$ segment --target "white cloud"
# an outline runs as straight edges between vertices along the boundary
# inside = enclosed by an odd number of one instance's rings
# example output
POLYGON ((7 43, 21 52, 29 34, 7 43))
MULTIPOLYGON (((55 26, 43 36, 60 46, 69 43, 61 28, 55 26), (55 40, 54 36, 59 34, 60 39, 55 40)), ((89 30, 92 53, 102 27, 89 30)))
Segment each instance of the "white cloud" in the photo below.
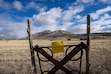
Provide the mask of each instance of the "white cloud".
MULTIPOLYGON (((48 10, 46 10, 47 8, 40 4, 33 2, 35 1, 30 2, 23 6, 19 1, 14 1, 13 3, 16 9, 18 10, 22 10, 24 8, 25 10, 32 9, 39 11, 39 13, 37 14, 35 14, 31 17, 30 17, 32 21, 32 33, 41 32, 39 31, 48 30, 64 30, 69 31, 73 33, 86 33, 86 20, 87 16, 83 16, 80 12, 83 12, 85 10, 85 6, 81 5, 81 3, 78 7, 78 5, 66 7, 69 9, 62 9, 59 7, 55 7, 48 10)), ((8 37, 18 37, 16 38, 25 37, 27 35, 26 28, 27 28, 26 17, 18 17, 24 19, 18 20, 21 22, 17 22, 17 16, 13 17, 14 18, 10 17, 13 15, 0 14, 0 36, 5 38, 8 37)), ((105 32, 110 31, 111 33, 111 15, 109 14, 111 11, 111 6, 108 6, 105 8, 97 10, 94 12, 90 13, 91 15, 91 32, 105 32)), ((89 4, 94 2, 94 0, 81 0, 82 4, 89 4)), ((0 7, 4 6, 1 4, 2 2, 5 6, 6 7, 10 6, 10 4, 2 0, 0 0, 0 6, 0 7)), ((78 0, 77 0, 78 2, 80 1, 78 0)), ((11 6, 10 8, 12 8, 11 6)))
POLYGON ((69 9, 68 10, 64 10, 62 13, 62 16, 64 17, 60 18, 64 21, 69 21, 74 18, 73 17, 73 16, 83 11, 84 9, 84 7, 82 6, 78 6, 72 7, 73 6, 69 7, 69 9))
POLYGON ((86 24, 80 24, 76 25, 70 26, 66 29, 68 29, 68 31, 75 34, 86 33, 86 24))
POLYGON ((47 7, 41 4, 37 3, 33 1, 29 2, 28 4, 26 4, 25 8, 28 9, 33 9, 40 12, 44 12, 47 8, 47 7))
POLYGON ((18 0, 14 0, 12 3, 7 1, 8 0, 0 0, 0 8, 3 9, 10 11, 11 10, 12 12, 14 8, 15 9, 19 11, 22 11, 20 10, 25 11, 26 11, 30 9, 31 9, 41 12, 45 11, 47 8, 47 7, 42 4, 34 2, 34 1, 23 3, 25 4, 21 4, 24 2, 18 0))
POLYGON ((111 11, 111 6, 106 6, 108 7, 95 11, 97 12, 89 14, 91 15, 91 16, 94 20, 98 19, 101 15, 111 11))
POLYGON ((38 14, 33 15, 33 20, 34 18, 36 22, 40 24, 51 24, 55 22, 56 24, 57 20, 58 19, 59 19, 65 22, 65 21, 69 21, 76 17, 79 19, 82 17, 79 15, 75 15, 83 11, 84 9, 84 7, 80 6, 76 6, 74 7, 69 7, 69 9, 67 10, 63 10, 60 8, 53 8, 46 12, 45 11, 38 14))
POLYGON ((91 17, 93 20, 91 22, 91 32, 109 32, 110 31, 111 33, 111 28, 110 30, 111 26, 110 27, 111 23, 111 16, 109 14, 111 11, 111 6, 107 6, 106 8, 100 9, 95 12, 96 13, 91 13, 91 17), (109 27, 109 28, 108 29, 108 27, 109 27))
POLYGON ((44 25, 56 25, 57 23, 57 19, 60 18, 62 9, 58 8, 53 8, 48 11, 46 12, 40 12, 42 13, 35 15, 37 14, 33 15, 33 19, 39 24, 44 25))
POLYGON ((25 37, 27 35, 26 30, 26 23, 22 22, 18 23, 10 22, 6 23, 4 23, 4 25, 5 27, 0 26, 0 28, 2 28, 0 33, 0 37, 7 38, 18 38, 25 37))
MULTIPOLYGON (((111 13, 111 7, 109 6, 105 7, 107 8, 100 9, 95 12, 96 13, 91 13, 91 32, 93 33, 96 32, 94 33, 99 32, 111 32, 111 17, 109 13, 110 11, 111 13)), ((74 18, 77 20, 72 22, 77 22, 72 24, 74 25, 72 25, 67 27, 67 30, 74 33, 86 33, 87 18, 87 16, 81 16, 80 19, 74 18)))
POLYGON ((57 30, 65 30, 66 31, 68 27, 74 24, 73 22, 63 22, 62 24, 64 25, 59 25, 57 26, 57 30))
POLYGON ((109 1, 107 0, 99 0, 103 2, 109 1))
POLYGON ((51 31, 59 29, 66 30, 68 29, 66 28, 74 24, 74 23, 70 21, 74 19, 77 17, 77 19, 80 19, 82 17, 80 15, 76 15, 79 13, 83 11, 84 9, 84 7, 78 6, 75 7, 69 7, 69 9, 65 10, 62 9, 58 7, 59 8, 53 8, 48 11, 41 12, 38 14, 33 15, 33 21, 37 24, 35 25, 39 27, 39 29, 37 28, 39 30, 45 30, 43 29, 48 30, 53 30, 51 31))
POLYGON ((7 2, 3 1, 5 0, 0 0, 0 7, 3 9, 10 9, 11 7, 11 5, 7 2))
POLYGON ((94 0, 76 0, 75 4, 74 2, 75 5, 80 4, 88 4, 89 5, 94 3, 94 0))
POLYGON ((86 19, 88 19, 86 17, 88 16, 81 16, 80 20, 79 18, 77 22, 82 23, 86 23, 86 19))
POLYGON ((79 15, 76 16, 77 19, 81 19, 81 16, 79 15))
POLYGON ((82 0, 82 2, 86 4, 86 3, 90 3, 95 1, 93 0, 82 0))
POLYGON ((39 14, 37 14, 33 15, 33 19, 32 19, 35 25, 36 26, 41 25, 38 27, 36 27, 36 31, 35 29, 33 33, 39 32, 45 30, 52 30, 53 31, 57 29, 59 25, 58 24, 58 20, 61 16, 61 13, 62 9, 58 8, 53 8, 51 9, 50 10, 46 12, 42 12, 39 14))
MULTIPOLYGON (((111 16, 109 14, 105 13, 104 15, 100 16, 100 19, 97 20, 95 21, 93 21, 91 22, 91 29, 92 29, 92 32, 104 32, 104 31, 109 31, 109 29, 107 29, 109 27, 110 28, 111 26, 110 25, 111 25, 111 16), (104 29, 103 29, 104 28, 104 29), (106 30, 105 29, 106 29, 106 30)), ((111 31, 111 28, 110 31, 111 31)))
POLYGON ((100 0, 100 2, 107 4, 111 4, 111 1, 107 0, 100 0))
POLYGON ((104 26, 102 27, 101 32, 111 32, 111 23, 110 25, 104 26))
MULTIPOLYGON (((104 15, 99 16, 99 19, 95 20, 91 20, 91 33, 104 32, 111 32, 111 16, 107 13, 102 14, 104 15)), ((79 22, 77 24, 73 23, 73 25, 69 26, 67 26, 67 30, 73 33, 77 33, 75 34, 80 33, 86 33, 86 28, 87 22, 86 18, 87 20, 87 16, 82 16, 81 19, 76 21, 77 22, 79 22)), ((92 16, 91 15, 91 17, 92 17, 92 16)))
POLYGON ((20 10, 22 10, 23 7, 21 2, 18 1, 14 1, 13 4, 15 9, 20 10))
MULTIPOLYGON (((14 23, 14 21, 9 15, 1 14, 0 17, 0 22, 1 20, 0 25, 0 39, 1 37, 4 38, 19 38, 27 36, 26 28, 27 28, 26 18, 22 18, 24 17, 20 18, 24 21, 18 22, 15 21, 14 23), (2 17, 3 16, 5 17, 2 17)), ((14 17, 17 18, 19 17, 14 17)))

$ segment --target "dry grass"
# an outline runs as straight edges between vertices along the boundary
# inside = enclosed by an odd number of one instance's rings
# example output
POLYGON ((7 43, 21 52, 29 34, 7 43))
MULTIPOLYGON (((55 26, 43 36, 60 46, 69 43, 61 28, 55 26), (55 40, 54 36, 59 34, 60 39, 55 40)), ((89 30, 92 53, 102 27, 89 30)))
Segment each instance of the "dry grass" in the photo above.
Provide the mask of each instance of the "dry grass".
MULTIPOLYGON (((0 41, 0 74, 32 74, 31 65, 30 54, 28 40, 3 40, 5 41, 0 41)), ((103 39, 105 40, 91 40, 90 58, 90 65, 91 63, 90 69, 90 73, 93 74, 110 74, 111 72, 111 57, 110 59, 111 53, 111 40, 106 39, 108 40, 103 39)), ((34 40, 33 44, 35 45, 37 44, 41 46, 50 46, 50 45, 52 41, 46 40, 34 40)), ((73 62, 69 61, 65 66, 70 69, 76 69, 78 65, 78 62, 73 62)), ((49 63, 42 63, 43 68, 44 70, 51 69, 54 65, 52 63, 48 62, 49 63)), ((54 54, 54 58, 58 59, 58 60, 62 59, 64 54, 62 53, 56 53, 58 54, 54 54)), ((72 41, 64 41, 64 44, 76 44, 80 43, 80 41, 74 40, 72 41)), ((86 70, 85 69, 85 56, 83 55, 82 71, 86 70)), ((38 63, 36 62, 37 66, 38 72, 40 74, 40 71, 38 65, 39 67, 38 63)), ((58 74, 62 74, 65 73, 61 71, 59 72, 58 70, 57 74, 60 73, 58 74)), ((36 59, 36 61, 39 61, 37 59, 36 59)))

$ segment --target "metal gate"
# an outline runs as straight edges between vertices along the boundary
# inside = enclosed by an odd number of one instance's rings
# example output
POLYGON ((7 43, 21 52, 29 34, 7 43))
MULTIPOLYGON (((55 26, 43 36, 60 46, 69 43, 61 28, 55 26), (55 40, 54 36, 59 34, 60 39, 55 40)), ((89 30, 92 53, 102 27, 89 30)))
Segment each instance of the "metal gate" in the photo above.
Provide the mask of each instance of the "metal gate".
POLYGON ((87 15, 87 39, 86 43, 82 42, 76 45, 64 45, 64 47, 68 47, 67 48, 65 52, 65 57, 59 61, 58 60, 53 58, 53 53, 52 50, 51 46, 41 47, 39 45, 33 46, 32 41, 32 37, 30 25, 30 21, 28 18, 28 28, 27 30, 29 37, 30 50, 31 54, 32 65, 33 73, 36 74, 37 74, 37 72, 35 60, 34 52, 36 52, 38 59, 39 66, 41 73, 41 74, 45 74, 43 73, 47 72, 47 74, 55 74, 59 69, 63 70, 66 74, 73 74, 77 73, 79 74, 83 73, 81 71, 82 60, 83 50, 85 51, 86 59, 86 70, 85 74, 89 74, 89 64, 90 66, 89 61, 89 56, 90 40, 90 15, 87 15), (78 59, 80 63, 79 64, 79 70, 72 70, 72 71, 68 69, 65 67, 63 66, 69 61, 71 60, 72 61, 77 61, 78 59), (51 62, 55 65, 50 71, 43 71, 42 68, 41 63, 42 61, 46 62, 50 61, 51 62), (72 60, 72 56, 73 57, 78 53, 80 52, 80 57, 76 59, 74 59, 72 60), (43 60, 41 59, 39 54, 43 55, 46 59, 47 57, 47 60, 43 60), (50 55, 43 49, 47 49, 51 51, 50 52, 52 53, 52 55, 50 55), (68 50, 70 50, 70 48, 74 48, 70 51, 72 52, 67 53, 68 50))

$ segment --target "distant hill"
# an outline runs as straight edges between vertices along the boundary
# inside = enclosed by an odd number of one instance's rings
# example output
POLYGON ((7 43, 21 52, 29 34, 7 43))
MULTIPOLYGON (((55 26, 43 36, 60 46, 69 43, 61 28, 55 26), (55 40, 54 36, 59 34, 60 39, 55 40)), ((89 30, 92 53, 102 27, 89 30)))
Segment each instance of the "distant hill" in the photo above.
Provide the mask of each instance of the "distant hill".
MULTIPOLYGON (((102 33, 91 33, 90 36, 91 39, 111 39, 111 32, 106 32, 102 33)), ((82 39, 80 38, 86 39, 87 37, 87 35, 85 34, 76 34, 76 38, 82 39)))
POLYGON ((92 33, 91 35, 91 39, 111 39, 111 32, 106 32, 102 33, 92 33))
POLYGON ((58 39, 64 39, 75 38, 76 36, 76 35, 66 31, 62 30, 58 30, 54 31, 46 30, 47 31, 40 32, 32 35, 33 37, 33 39, 51 39, 49 40, 58 39))
MULTIPOLYGON (((66 39, 65 40, 77 39, 79 39, 83 40, 88 38, 86 36, 88 35, 84 34, 74 34, 67 31, 61 30, 52 31, 48 30, 46 30, 41 32, 40 32, 33 34, 32 33, 33 39, 45 39, 54 40, 61 39, 59 40, 64 39, 62 40, 66 39)), ((111 32, 106 32, 102 33, 91 33, 90 36, 91 39, 111 39, 111 32)), ((28 39, 28 37, 22 38, 8 38, 10 39, 1 37, 0 36, 0 40, 21 40, 28 39)))
MULTIPOLYGON (((54 31, 46 30, 47 31, 43 31, 32 35, 33 37, 33 39, 47 39, 51 40, 60 39, 74 39, 72 38, 81 39, 86 39, 86 34, 73 34, 69 32, 62 30, 58 30, 54 31)), ((111 39, 111 32, 107 32, 103 33, 94 33, 90 34, 91 39, 111 39)), ((26 38, 28 38, 27 36, 26 38)))

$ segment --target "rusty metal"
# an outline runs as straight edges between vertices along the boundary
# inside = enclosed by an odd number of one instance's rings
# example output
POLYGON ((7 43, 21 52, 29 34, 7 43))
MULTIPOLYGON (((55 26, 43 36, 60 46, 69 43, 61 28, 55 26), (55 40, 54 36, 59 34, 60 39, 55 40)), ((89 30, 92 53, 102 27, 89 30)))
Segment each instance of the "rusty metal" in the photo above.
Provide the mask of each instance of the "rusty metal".
POLYGON ((73 74, 73 71, 77 72, 79 74, 83 73, 81 71, 82 60, 83 50, 84 48, 86 53, 85 56, 86 54, 86 72, 84 73, 89 74, 89 65, 90 67, 89 60, 89 56, 90 42, 90 15, 88 15, 87 18, 87 40, 86 44, 82 42, 80 44, 76 45, 64 45, 64 47, 68 47, 66 50, 65 54, 67 55, 60 61, 57 60, 53 58, 53 54, 51 49, 50 48, 52 47, 50 46, 46 46, 40 47, 37 45, 33 47, 32 38, 30 26, 30 22, 29 18, 27 21, 28 25, 28 29, 27 30, 29 38, 30 50, 32 63, 33 71, 34 74, 37 74, 35 59, 34 52, 34 50, 37 54, 39 65, 39 66, 41 73, 42 74, 45 72, 47 72, 49 74, 55 74, 57 70, 58 71, 59 69, 63 70, 66 74, 73 74), (79 71, 73 70, 72 71, 63 66, 69 61, 71 61, 69 60, 74 61, 80 60, 79 71), (44 71, 42 70, 41 61, 46 62, 50 61, 51 62, 55 65, 50 71, 44 71), (72 59, 72 57, 73 57, 79 52, 81 51, 80 57, 76 59, 72 59), (44 48, 48 49, 51 51, 52 55, 49 55, 44 49, 44 48), (47 60, 42 60, 39 55, 39 54, 43 55, 47 60), (67 52, 72 46, 73 48, 73 50, 71 52, 67 53, 67 52))
POLYGON ((63 66, 65 64, 74 56, 81 50, 83 49, 81 48, 83 48, 85 44, 84 43, 80 43, 80 44, 76 46, 73 50, 64 57, 60 62, 55 59, 51 56, 45 51, 43 50, 44 49, 38 46, 35 46, 34 50, 40 53, 50 61, 54 64, 55 64, 55 68, 54 66, 48 73, 49 74, 56 74, 54 73, 60 69, 67 73, 68 74, 74 74, 72 72, 63 66))

